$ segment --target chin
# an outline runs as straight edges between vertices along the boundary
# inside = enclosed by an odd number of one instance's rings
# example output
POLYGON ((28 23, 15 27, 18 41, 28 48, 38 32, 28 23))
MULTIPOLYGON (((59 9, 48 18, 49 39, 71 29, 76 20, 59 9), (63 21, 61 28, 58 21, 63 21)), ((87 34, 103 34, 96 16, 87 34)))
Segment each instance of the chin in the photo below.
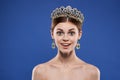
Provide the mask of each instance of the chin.
POLYGON ((70 49, 62 49, 60 50, 62 53, 66 53, 68 54, 72 51, 70 49))
POLYGON ((71 50, 72 51, 68 50, 59 50, 59 52, 61 55, 61 56, 65 58, 71 55, 73 51, 71 50))

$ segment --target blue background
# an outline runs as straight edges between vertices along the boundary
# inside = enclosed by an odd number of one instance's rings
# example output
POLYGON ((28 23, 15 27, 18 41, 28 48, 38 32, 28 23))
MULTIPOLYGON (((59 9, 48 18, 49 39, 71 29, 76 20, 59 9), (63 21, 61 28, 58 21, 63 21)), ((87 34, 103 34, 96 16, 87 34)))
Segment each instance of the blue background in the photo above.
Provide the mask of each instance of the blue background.
POLYGON ((43 63, 49 60, 55 56, 57 51, 56 48, 54 51, 51 47, 51 42, 52 42, 50 34, 50 30, 51 22, 50 15, 53 9, 62 5, 65 6, 70 5, 77 8, 82 11, 83 14, 84 12, 85 19, 83 27, 83 33, 81 41, 80 39, 81 49, 76 51, 78 56, 85 61, 96 66, 100 69, 101 73, 101 80, 120 80, 120 58, 119 60, 120 54, 120 19, 120 1, 118 0, 42 0, 0 0, 0 80, 31 80, 31 76, 33 67, 38 64, 43 63))

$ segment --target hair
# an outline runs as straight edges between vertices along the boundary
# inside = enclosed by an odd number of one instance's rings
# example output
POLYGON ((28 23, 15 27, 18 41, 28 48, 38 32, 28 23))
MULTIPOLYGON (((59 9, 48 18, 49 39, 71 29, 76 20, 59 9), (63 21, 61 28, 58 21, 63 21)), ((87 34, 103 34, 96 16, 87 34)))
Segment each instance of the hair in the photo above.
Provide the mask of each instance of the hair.
POLYGON ((73 18, 69 17, 59 17, 52 20, 51 28, 51 31, 52 33, 54 29, 57 24, 63 22, 67 22, 67 21, 72 23, 77 26, 79 33, 82 29, 82 23, 79 21, 73 18))

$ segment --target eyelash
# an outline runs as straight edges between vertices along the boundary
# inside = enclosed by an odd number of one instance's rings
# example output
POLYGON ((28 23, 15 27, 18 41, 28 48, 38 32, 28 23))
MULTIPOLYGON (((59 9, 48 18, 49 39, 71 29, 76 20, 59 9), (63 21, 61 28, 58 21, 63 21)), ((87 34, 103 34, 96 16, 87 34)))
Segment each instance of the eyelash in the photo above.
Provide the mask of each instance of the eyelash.
POLYGON ((75 33, 76 32, 69 32, 72 37, 75 33))
POLYGON ((58 31, 57 34, 57 35, 62 36, 60 35, 64 33, 62 31, 58 31))
MULTIPOLYGON (((61 31, 59 31, 58 30, 57 35, 60 36, 65 33, 61 31)), ((72 31, 72 32, 67 33, 70 34, 72 36, 76 33, 72 31)))

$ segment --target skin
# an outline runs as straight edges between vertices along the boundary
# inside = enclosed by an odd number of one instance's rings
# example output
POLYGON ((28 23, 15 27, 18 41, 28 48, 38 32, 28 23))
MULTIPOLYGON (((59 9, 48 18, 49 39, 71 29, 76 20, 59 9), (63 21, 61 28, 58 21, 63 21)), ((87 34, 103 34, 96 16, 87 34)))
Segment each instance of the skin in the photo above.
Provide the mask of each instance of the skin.
POLYGON ((45 63, 37 65, 33 70, 32 76, 32 80, 100 80, 100 73, 97 67, 94 66, 83 61, 79 58, 76 56, 75 49, 78 39, 80 39, 82 35, 82 31, 79 32, 77 26, 69 22, 63 22, 58 24, 57 24, 54 29, 51 33, 52 38, 55 40, 56 45, 58 49, 58 53, 57 53, 56 57, 55 57, 51 60, 45 63))

